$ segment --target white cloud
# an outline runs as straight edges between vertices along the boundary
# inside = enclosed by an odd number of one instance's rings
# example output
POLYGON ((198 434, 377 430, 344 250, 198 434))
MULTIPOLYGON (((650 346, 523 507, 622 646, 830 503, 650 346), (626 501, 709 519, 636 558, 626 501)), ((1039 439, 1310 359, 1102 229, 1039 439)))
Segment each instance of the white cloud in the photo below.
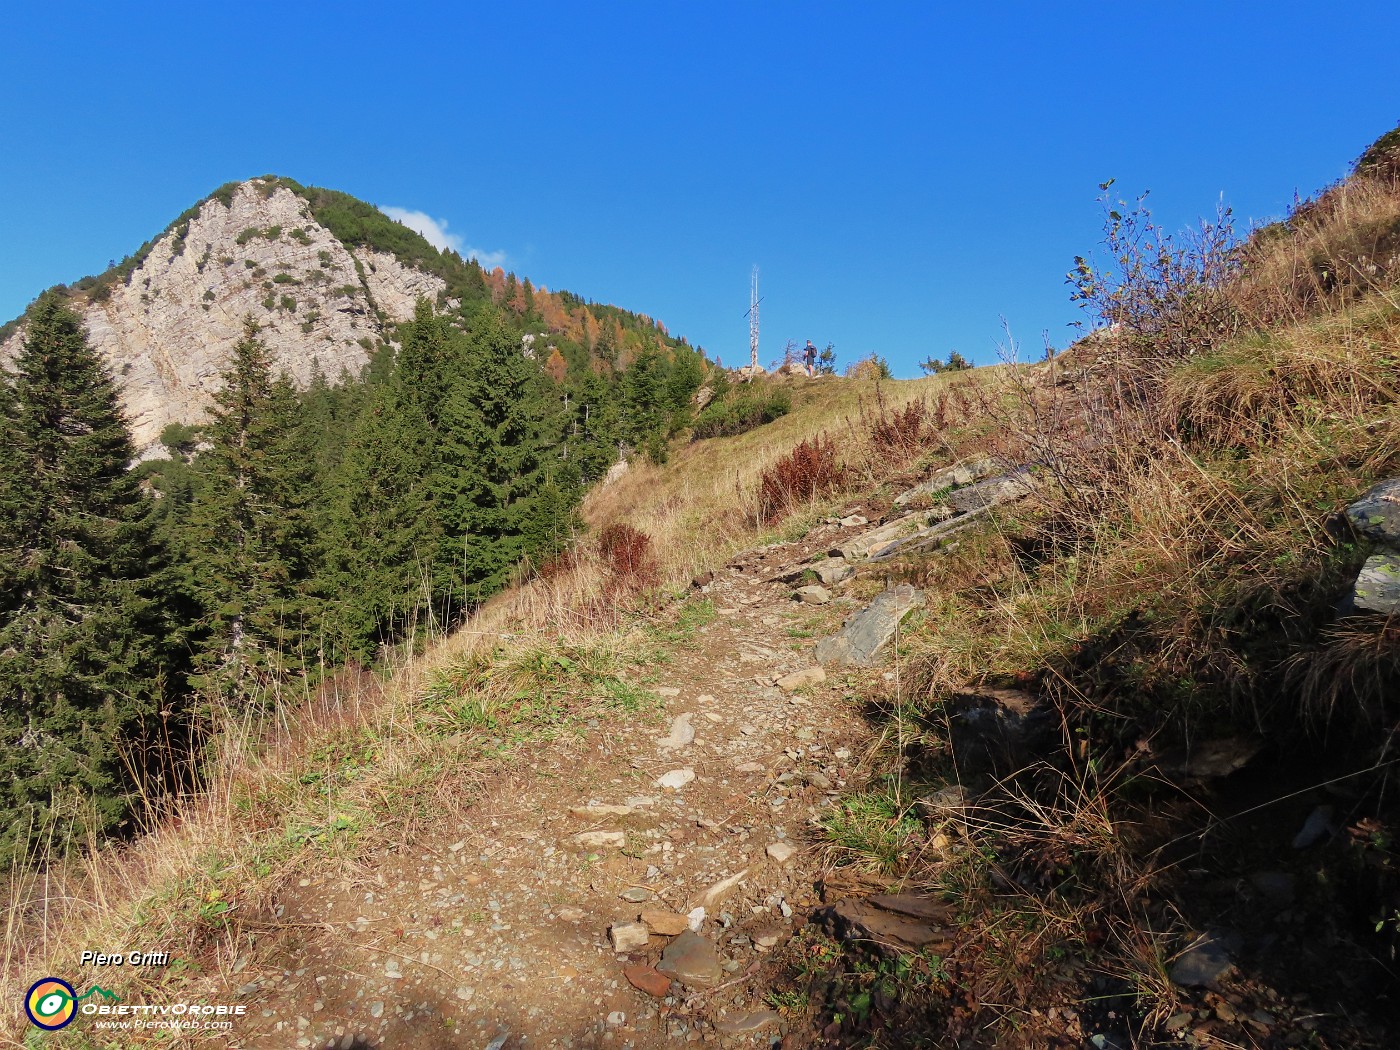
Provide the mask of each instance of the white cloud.
POLYGON ((379 209, 392 219, 419 233, 434 247, 443 251, 450 249, 456 251, 465 258, 474 258, 482 266, 488 270, 504 264, 507 254, 502 250, 486 251, 464 244, 463 236, 448 231, 448 221, 444 219, 435 219, 424 212, 390 206, 379 209))

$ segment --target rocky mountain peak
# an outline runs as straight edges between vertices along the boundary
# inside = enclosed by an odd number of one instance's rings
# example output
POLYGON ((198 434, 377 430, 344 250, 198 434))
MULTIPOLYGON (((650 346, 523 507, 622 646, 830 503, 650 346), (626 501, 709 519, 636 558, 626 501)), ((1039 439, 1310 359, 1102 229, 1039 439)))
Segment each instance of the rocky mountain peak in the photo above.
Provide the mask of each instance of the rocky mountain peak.
MULTIPOLYGON (((73 303, 85 322, 91 339, 117 380, 137 448, 151 449, 168 423, 200 423, 248 315, 258 320, 277 369, 286 371, 300 387, 309 383, 317 370, 333 381, 343 373, 357 374, 390 324, 410 319, 418 297, 436 298, 446 285, 441 278, 404 264, 395 255, 344 243, 315 220, 307 200, 275 178, 239 182, 205 200, 187 221, 179 222, 158 238, 127 278, 104 285, 99 293, 75 296, 73 303)), ((0 344, 0 365, 12 361, 22 346, 23 327, 0 344)))

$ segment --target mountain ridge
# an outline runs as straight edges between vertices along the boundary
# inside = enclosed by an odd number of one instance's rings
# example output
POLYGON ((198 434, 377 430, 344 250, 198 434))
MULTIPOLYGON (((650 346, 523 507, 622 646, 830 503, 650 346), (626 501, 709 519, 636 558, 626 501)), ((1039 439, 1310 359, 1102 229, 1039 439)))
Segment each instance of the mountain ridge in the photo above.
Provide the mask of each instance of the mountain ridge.
MULTIPOLYGON (((224 185, 191 207, 131 256, 100 274, 60 288, 83 321, 91 340, 116 379, 136 446, 146 455, 160 455, 159 436, 169 424, 200 425, 247 316, 257 320, 275 370, 284 371, 303 390, 319 376, 333 382, 360 375, 377 349, 395 341, 395 326, 410 320, 420 297, 449 313, 494 307, 513 313, 528 357, 540 336, 547 355, 564 347, 559 360, 547 362, 556 374, 597 354, 600 368, 624 368, 630 359, 628 331, 645 332, 663 345, 683 345, 648 316, 591 304, 569 293, 550 293, 498 268, 490 272, 450 251, 440 252, 417 233, 346 193, 302 185, 288 178, 269 175, 224 185)), ((13 362, 23 345, 24 315, 0 328, 0 367, 13 362)))

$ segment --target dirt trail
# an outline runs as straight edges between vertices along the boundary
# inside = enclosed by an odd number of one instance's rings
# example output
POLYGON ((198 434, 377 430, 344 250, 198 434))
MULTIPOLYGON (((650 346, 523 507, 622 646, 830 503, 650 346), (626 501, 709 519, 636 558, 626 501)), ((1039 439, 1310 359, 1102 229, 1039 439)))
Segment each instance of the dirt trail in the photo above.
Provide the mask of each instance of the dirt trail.
POLYGON ((812 826, 847 780, 870 732, 835 672, 823 683, 789 693, 771 684, 781 674, 811 666, 811 635, 831 634, 857 605, 839 594, 828 606, 795 603, 790 586, 767 581, 852 531, 825 524, 800 542, 751 552, 718 572, 706 589, 719 614, 661 669, 652 688, 665 700, 662 713, 596 726, 582 739, 549 743, 529 768, 501 777, 460 824, 388 858, 360 880, 305 884, 280 904, 286 929, 304 932, 299 957, 237 989, 250 1009, 233 1045, 244 1048, 351 1047, 420 1050, 463 1047, 658 1047, 713 1039, 763 1046, 782 1034, 784 1025, 750 989, 775 943, 781 946, 815 901, 812 826), (644 909, 686 914, 704 905, 700 934, 716 947, 723 970, 708 990, 685 990, 678 981, 661 997, 633 988, 623 967, 655 963, 672 938, 653 934, 646 946, 620 955, 609 940, 610 925, 636 921, 644 909), (621 832, 622 845, 581 846, 575 836, 588 832, 621 832), (694 777, 676 790, 657 784, 665 773, 690 770, 694 777), (627 807, 627 813, 580 814, 570 810, 599 805, 627 807))

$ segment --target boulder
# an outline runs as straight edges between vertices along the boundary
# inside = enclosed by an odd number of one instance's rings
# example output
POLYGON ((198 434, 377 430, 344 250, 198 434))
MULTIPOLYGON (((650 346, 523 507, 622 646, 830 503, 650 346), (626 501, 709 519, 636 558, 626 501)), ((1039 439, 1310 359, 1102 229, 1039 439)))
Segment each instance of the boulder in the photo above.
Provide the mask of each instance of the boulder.
POLYGON ((1372 487, 1359 499, 1347 507, 1345 513, 1358 533, 1370 541, 1400 550, 1400 477, 1379 483, 1372 487))
POLYGON ((910 585, 901 584, 882 593, 868 606, 853 616, 837 635, 818 642, 814 650, 819 663, 833 663, 851 666, 872 666, 880 651, 894 636, 901 620, 922 601, 922 593, 910 585))
POLYGON ((924 481, 896 497, 893 504, 897 507, 901 507, 921 497, 932 496, 945 490, 968 485, 990 475, 996 468, 995 462, 988 459, 973 459, 938 471, 924 481))
POLYGON ((722 963, 714 947, 708 940, 691 930, 687 930, 678 936, 666 947, 656 968, 661 973, 673 977, 689 987, 703 987, 718 982, 723 974, 722 963))
POLYGON ((798 588, 794 593, 794 598, 804 603, 818 605, 829 603, 832 597, 831 592, 821 585, 812 584, 798 588))
POLYGON ((1355 583, 1352 598, 1353 605, 1360 610, 1390 615, 1400 612, 1400 555, 1383 553, 1373 555, 1366 560, 1355 583))

